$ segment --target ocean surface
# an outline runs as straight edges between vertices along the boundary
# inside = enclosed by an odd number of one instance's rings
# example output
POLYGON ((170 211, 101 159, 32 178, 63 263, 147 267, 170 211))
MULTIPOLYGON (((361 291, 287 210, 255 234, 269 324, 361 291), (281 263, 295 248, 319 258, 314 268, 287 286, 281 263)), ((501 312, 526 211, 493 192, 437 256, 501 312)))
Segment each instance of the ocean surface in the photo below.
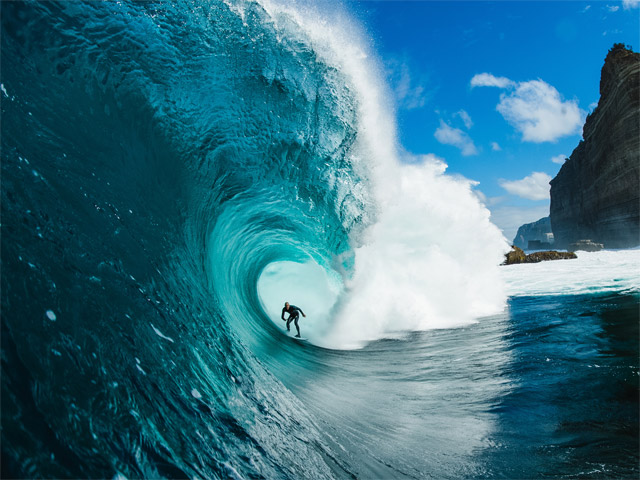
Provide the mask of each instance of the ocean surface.
POLYGON ((198 1, 166 2, 2 2, 0 102, 2 111, 1 160, 2 478, 363 478, 638 478, 639 470, 639 366, 640 249, 579 253, 579 259, 499 267, 508 244, 473 191, 473 181, 447 175, 445 162, 431 155, 412 157, 397 144, 393 110, 377 59, 362 29, 340 5, 314 7, 248 0, 198 1), (306 342, 291 340, 279 315, 286 300, 305 310, 299 324, 306 342))

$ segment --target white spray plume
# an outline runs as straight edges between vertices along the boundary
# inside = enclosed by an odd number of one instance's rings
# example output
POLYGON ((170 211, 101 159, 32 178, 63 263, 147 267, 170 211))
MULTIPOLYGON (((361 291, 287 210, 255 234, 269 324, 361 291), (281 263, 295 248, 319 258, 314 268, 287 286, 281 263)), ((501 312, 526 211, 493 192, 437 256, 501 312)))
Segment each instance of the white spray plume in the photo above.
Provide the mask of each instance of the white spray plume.
POLYGON ((343 17, 327 21, 316 15, 302 15, 291 7, 265 1, 261 4, 274 18, 283 13, 291 17, 308 36, 312 45, 324 61, 340 70, 348 80, 358 98, 358 136, 355 163, 372 183, 377 211, 377 221, 366 230, 363 237, 354 240, 355 267, 352 277, 344 280, 344 289, 332 312, 321 312, 322 324, 310 327, 310 341, 327 348, 358 348, 370 341, 408 331, 455 327, 470 323, 481 317, 502 311, 506 303, 505 289, 498 270, 509 245, 498 228, 490 222, 489 213, 472 191, 473 181, 444 174, 447 164, 430 154, 407 161, 400 158, 392 105, 388 100, 390 92, 381 79, 379 66, 367 50, 359 28, 343 17))
POLYGON ((472 191, 472 182, 444 175, 445 164, 430 156, 422 164, 398 166, 390 191, 397 191, 382 204, 378 222, 368 229, 364 245, 355 249, 355 274, 346 284, 346 294, 338 305, 333 330, 326 338, 326 345, 351 347, 398 332, 454 327, 467 324, 482 316, 498 313, 504 308, 506 297, 498 268, 508 245, 498 229, 489 221, 489 211, 479 203, 472 191))

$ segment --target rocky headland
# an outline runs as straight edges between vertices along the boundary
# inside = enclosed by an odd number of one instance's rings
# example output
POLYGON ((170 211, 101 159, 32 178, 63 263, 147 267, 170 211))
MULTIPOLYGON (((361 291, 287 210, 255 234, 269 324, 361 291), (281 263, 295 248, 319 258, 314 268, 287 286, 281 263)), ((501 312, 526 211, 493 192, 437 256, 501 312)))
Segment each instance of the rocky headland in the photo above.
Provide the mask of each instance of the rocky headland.
POLYGON ((584 239, 603 244, 605 248, 628 248, 640 245, 640 54, 633 52, 621 44, 617 44, 609 51, 602 69, 600 85, 600 99, 597 107, 587 118, 583 130, 583 139, 563 165, 556 177, 551 182, 550 221, 555 241, 555 248, 566 249, 572 243, 584 239))
POLYGON ((541 248, 550 247, 554 240, 549 217, 545 217, 537 221, 520 226, 513 241, 513 245, 522 249, 537 249, 539 245, 541 248))

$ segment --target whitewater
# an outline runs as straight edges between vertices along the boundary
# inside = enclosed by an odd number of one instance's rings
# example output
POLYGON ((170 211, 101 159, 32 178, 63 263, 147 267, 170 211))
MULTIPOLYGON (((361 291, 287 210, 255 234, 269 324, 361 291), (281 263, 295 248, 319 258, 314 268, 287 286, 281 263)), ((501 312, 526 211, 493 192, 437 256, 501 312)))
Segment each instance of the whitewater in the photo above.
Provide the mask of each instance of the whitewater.
POLYGON ((510 247, 476 194, 474 180, 448 175, 444 158, 409 154, 398 142, 391 96, 369 38, 344 6, 248 0, 198 1, 162 3, 14 2, 2 4, 1 87, 2 129, 2 478, 445 478, 630 477, 638 475, 638 325, 640 249, 578 254, 578 259, 529 265, 499 266, 510 247), (280 314, 285 300, 302 307, 307 316, 299 322, 306 344, 289 339, 280 314))

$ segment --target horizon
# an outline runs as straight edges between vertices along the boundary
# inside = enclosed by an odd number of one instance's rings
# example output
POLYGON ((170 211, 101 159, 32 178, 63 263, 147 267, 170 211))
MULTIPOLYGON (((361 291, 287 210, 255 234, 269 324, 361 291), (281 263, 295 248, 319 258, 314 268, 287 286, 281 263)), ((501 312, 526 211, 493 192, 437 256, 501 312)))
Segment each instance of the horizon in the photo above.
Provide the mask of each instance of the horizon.
POLYGON ((511 243, 521 225, 534 222, 549 215, 549 183, 582 139, 582 129, 587 115, 595 109, 599 100, 600 73, 606 56, 614 44, 622 43, 637 53, 640 34, 638 1, 537 1, 533 2, 499 1, 395 1, 347 0, 350 12, 362 25, 382 66, 388 89, 392 93, 400 148, 415 156, 432 154, 448 164, 448 174, 465 177, 478 183, 473 190, 491 212, 491 219, 511 243))

